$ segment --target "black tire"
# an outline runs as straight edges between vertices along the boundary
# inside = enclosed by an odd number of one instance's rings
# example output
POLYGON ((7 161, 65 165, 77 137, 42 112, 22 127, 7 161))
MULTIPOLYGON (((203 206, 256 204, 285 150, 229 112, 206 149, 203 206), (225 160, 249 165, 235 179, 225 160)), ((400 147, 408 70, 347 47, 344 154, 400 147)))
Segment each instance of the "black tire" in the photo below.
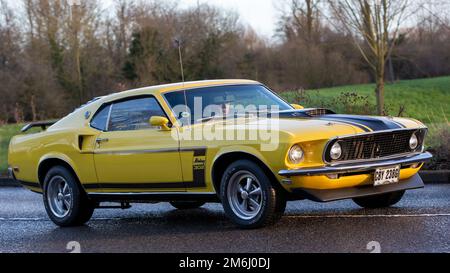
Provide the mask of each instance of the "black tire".
POLYGON ((50 169, 46 175, 44 182, 43 200, 44 202, 45 208, 50 219, 57 225, 62 227, 77 226, 82 225, 87 222, 91 218, 95 208, 95 203, 88 199, 86 194, 79 184, 76 177, 68 170, 65 167, 57 166, 50 169), (68 191, 71 195, 71 201, 69 206, 65 205, 68 214, 62 215, 58 215, 55 211, 55 205, 51 204, 52 189, 49 189, 50 184, 55 183, 55 180, 61 180, 67 183, 68 191))
POLYGON ((383 208, 391 206, 399 202, 403 196, 405 192, 406 191, 396 191, 398 192, 394 192, 377 195, 364 197, 354 198, 353 201, 358 205, 364 208, 383 208))
POLYGON ((205 204, 205 202, 199 201, 173 201, 169 203, 174 207, 174 208, 182 210, 193 209, 199 208, 205 204))
MULTIPOLYGON (((282 190, 274 187, 266 173, 255 163, 249 160, 239 160, 229 165, 222 177, 220 191, 220 196, 224 210, 229 219, 238 226, 242 228, 256 228, 275 224, 283 215, 286 205, 286 199, 282 190), (231 197, 233 192, 232 187, 237 184, 230 179, 236 181, 235 177, 241 173, 249 175, 256 179, 260 187, 261 193, 258 197, 260 204, 259 212, 252 216, 245 217, 239 214, 235 204, 232 200, 238 198, 239 194, 235 194, 235 198, 231 197)), ((246 194, 246 199, 250 199, 250 194, 246 194)), ((249 189, 244 189, 248 192, 249 192, 249 189)), ((241 193, 241 198, 243 198, 241 193)))

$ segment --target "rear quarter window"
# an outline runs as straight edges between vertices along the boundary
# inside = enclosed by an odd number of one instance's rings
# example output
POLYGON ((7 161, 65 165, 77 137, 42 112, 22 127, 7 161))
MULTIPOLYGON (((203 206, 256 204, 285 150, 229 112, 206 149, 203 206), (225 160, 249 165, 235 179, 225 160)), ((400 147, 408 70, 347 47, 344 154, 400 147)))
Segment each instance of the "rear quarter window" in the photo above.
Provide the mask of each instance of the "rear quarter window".
POLYGON ((92 120, 90 124, 93 128, 103 131, 106 131, 107 127, 106 128, 109 113, 111 105, 105 105, 107 106, 103 106, 95 115, 92 120))

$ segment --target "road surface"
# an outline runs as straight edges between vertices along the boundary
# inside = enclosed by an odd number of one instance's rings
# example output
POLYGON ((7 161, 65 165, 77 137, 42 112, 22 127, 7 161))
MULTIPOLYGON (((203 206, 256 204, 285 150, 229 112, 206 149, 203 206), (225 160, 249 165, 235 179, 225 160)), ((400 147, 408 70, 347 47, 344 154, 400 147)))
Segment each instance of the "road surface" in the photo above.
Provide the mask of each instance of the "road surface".
POLYGON ((91 220, 85 226, 73 228, 58 228, 47 218, 41 196, 21 188, 0 188, 0 252, 68 252, 74 249, 84 252, 225 252, 229 253, 244 252, 368 252, 372 251, 391 252, 450 252, 450 184, 433 184, 424 189, 407 192, 401 202, 394 207, 387 209, 366 210, 360 208, 348 200, 324 204, 307 201, 289 202, 283 219, 275 226, 254 230, 241 230, 232 225, 225 216, 220 204, 208 204, 199 209, 184 211, 175 210, 168 203, 150 204, 136 204, 130 210, 109 209, 97 210, 91 220))

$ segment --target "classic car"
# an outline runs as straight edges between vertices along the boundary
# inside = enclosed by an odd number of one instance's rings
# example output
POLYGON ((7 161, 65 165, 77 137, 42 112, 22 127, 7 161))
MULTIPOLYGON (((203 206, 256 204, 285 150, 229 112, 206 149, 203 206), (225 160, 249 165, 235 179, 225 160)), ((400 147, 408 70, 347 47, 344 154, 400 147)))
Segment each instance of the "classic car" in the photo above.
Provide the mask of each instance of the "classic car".
POLYGON ((107 207, 128 208, 135 202, 168 202, 178 209, 198 208, 208 202, 221 202, 226 215, 239 227, 254 228, 276 223, 284 212, 287 201, 307 199, 322 202, 350 199, 363 208, 387 207, 398 203, 406 190, 421 188, 424 184, 417 172, 432 155, 423 150, 427 127, 417 120, 405 118, 362 116, 338 114, 323 108, 306 109, 296 104, 291 105, 261 83, 249 80, 212 80, 180 83, 148 87, 117 93, 94 99, 56 122, 31 123, 23 128, 23 134, 14 137, 10 142, 8 163, 10 175, 28 189, 43 195, 43 202, 50 219, 59 226, 71 226, 84 224, 91 218, 94 209, 107 207), (33 127, 42 127, 42 131, 25 133, 33 127))

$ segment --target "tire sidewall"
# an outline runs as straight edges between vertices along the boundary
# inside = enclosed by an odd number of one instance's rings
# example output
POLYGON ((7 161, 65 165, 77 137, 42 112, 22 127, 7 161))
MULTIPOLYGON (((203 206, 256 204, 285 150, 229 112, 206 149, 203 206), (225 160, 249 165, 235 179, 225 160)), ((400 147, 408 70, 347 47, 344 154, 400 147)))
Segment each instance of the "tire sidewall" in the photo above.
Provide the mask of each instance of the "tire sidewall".
POLYGON ((44 181, 43 199, 45 208, 50 219, 56 224, 60 226, 68 226, 75 222, 80 210, 81 204, 81 194, 80 189, 76 180, 73 176, 67 169, 63 167, 58 166, 52 168, 47 174, 44 181), (72 199, 71 206, 67 215, 63 217, 59 217, 54 214, 51 209, 48 200, 48 188, 50 180, 55 176, 59 176, 63 177, 66 181, 70 189, 72 195, 72 199))
POLYGON ((268 209, 274 201, 274 190, 267 176, 261 168, 256 164, 247 160, 240 160, 231 164, 225 171, 222 177, 220 192, 220 196, 223 207, 228 217, 234 222, 241 227, 248 228, 253 228, 261 225, 268 217, 270 212, 268 209), (249 171, 257 178, 260 183, 262 192, 262 197, 261 208, 257 215, 251 219, 243 219, 236 215, 228 201, 228 187, 230 182, 230 178, 237 172, 242 170, 249 171))

